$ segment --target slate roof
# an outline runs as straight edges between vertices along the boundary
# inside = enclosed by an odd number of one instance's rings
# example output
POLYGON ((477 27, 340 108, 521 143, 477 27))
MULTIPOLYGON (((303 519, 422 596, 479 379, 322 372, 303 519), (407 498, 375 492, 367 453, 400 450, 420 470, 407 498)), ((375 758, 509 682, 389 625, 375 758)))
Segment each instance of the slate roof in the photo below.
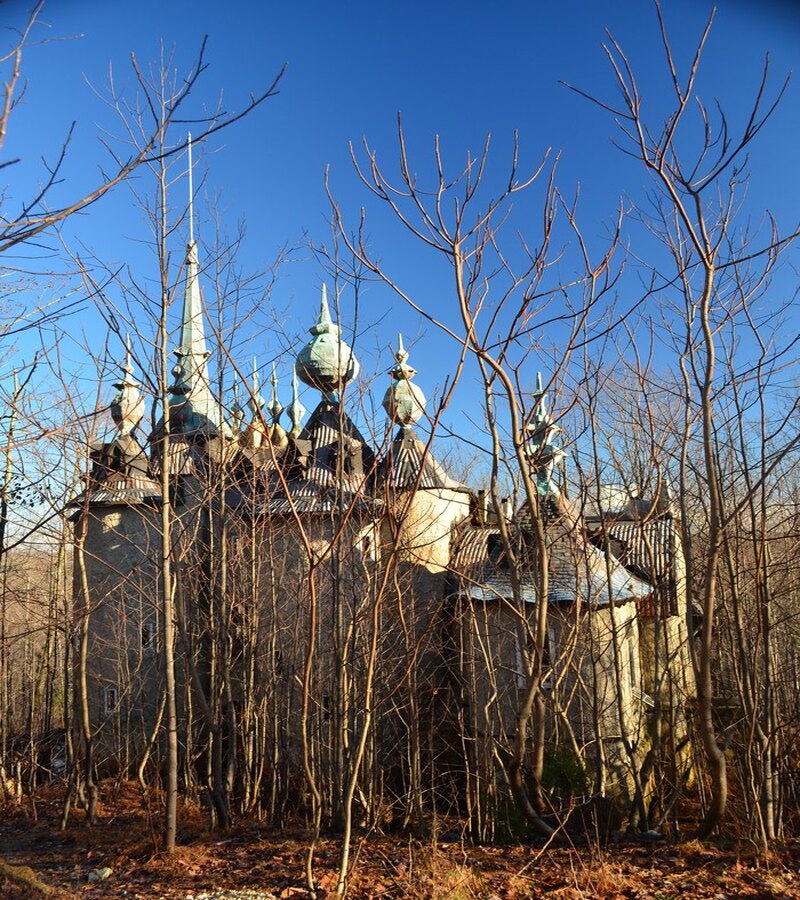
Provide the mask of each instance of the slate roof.
MULTIPOLYGON (((653 602, 659 598, 663 615, 673 615, 677 613, 677 595, 678 589, 675 564, 676 556, 680 550, 679 539, 672 514, 666 513, 645 521, 629 518, 608 520, 605 527, 613 553, 627 569, 653 586, 653 602)), ((604 536, 601 524, 593 521, 593 539, 599 546, 603 545, 604 536)), ((651 603, 652 609, 645 614, 655 614, 655 607, 651 603)))
MULTIPOLYGON (((640 600, 649 596, 653 590, 652 586, 631 573, 615 557, 606 562, 605 554, 588 541, 569 507, 564 507, 563 498, 559 504, 564 513, 558 517, 551 515, 547 528, 550 572, 548 602, 556 604, 571 603, 578 599, 595 607, 640 600)), ((513 600, 513 595, 508 560, 504 551, 500 528, 495 526, 477 526, 469 521, 458 527, 451 566, 455 593, 483 602, 500 599, 513 600)), ((515 522, 510 524, 513 539, 517 543, 522 575, 522 595, 525 603, 535 603, 537 599, 536 572, 526 547, 530 546, 531 536, 527 528, 515 522)))
POLYGON ((161 493, 160 485, 152 475, 148 459, 144 450, 133 435, 116 433, 110 440, 95 441, 91 446, 92 471, 86 481, 86 489, 71 501, 70 506, 79 507, 87 503, 99 506, 124 505, 134 505, 160 499, 161 493))
POLYGON ((258 498, 253 505, 253 514, 266 514, 280 516, 289 516, 295 513, 300 514, 333 515, 341 509, 348 510, 353 508, 362 513, 377 513, 381 506, 380 502, 361 492, 347 490, 340 492, 334 485, 327 485, 311 478, 288 482, 288 491, 281 486, 276 487, 273 493, 267 493, 259 502, 258 498))
POLYGON ((423 443, 413 429, 404 425, 398 431, 379 467, 379 477, 382 482, 395 490, 426 489, 448 489, 467 491, 466 487, 448 476, 445 470, 432 454, 430 447, 423 443))
POLYGON ((314 411, 297 439, 291 442, 288 452, 297 460, 297 466, 289 466, 286 472, 286 486, 275 471, 267 473, 263 490, 256 495, 253 509, 254 513, 289 516, 293 513, 330 515, 341 509, 354 508, 360 512, 378 514, 383 505, 370 494, 374 463, 374 453, 349 417, 342 412, 339 405, 325 398, 314 411), (347 459, 339 459, 338 454, 347 454, 347 459))

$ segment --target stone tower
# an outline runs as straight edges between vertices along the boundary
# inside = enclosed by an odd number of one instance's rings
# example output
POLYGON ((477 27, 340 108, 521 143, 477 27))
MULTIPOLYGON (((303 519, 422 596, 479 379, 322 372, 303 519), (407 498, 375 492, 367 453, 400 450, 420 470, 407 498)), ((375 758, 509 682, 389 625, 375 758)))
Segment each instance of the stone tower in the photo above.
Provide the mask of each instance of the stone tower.
MULTIPOLYGON (((116 430, 107 438, 90 445, 91 468, 83 492, 73 501, 75 542, 74 576, 75 620, 75 662, 79 685, 84 683, 81 673, 85 671, 85 704, 95 739, 95 759, 99 766, 124 764, 146 744, 148 729, 156 716, 159 676, 157 648, 158 621, 157 584, 158 533, 157 528, 160 487, 135 432, 145 411, 139 385, 134 379, 129 345, 110 408, 116 430)), ((80 722, 83 702, 80 689, 76 697, 80 722)))

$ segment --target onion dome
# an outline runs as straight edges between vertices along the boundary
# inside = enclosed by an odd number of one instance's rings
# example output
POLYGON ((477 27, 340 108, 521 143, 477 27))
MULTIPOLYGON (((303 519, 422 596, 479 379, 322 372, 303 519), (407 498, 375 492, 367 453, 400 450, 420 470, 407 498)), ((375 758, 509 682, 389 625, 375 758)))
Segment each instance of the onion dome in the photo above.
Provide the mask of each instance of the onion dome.
POLYGON ((407 364, 408 354, 404 347, 402 335, 398 335, 398 348, 395 356, 396 364, 389 372, 394 382, 388 389, 383 400, 383 406, 387 414, 392 421, 402 426, 411 426, 423 416, 426 399, 421 388, 410 381, 417 372, 414 368, 407 364))
POLYGON ((534 406, 530 421, 526 427, 527 436, 525 448, 536 482, 537 490, 541 496, 551 496, 557 494, 558 490, 553 481, 553 474, 556 467, 567 454, 555 443, 555 439, 562 429, 555 424, 546 406, 546 395, 543 389, 541 373, 537 373, 537 385, 533 394, 534 406))
POLYGON ((301 381, 325 394, 334 394, 340 391, 344 385, 356 377, 360 368, 352 350, 341 338, 339 326, 332 321, 328 303, 326 287, 323 283, 321 305, 318 321, 310 330, 313 339, 298 353, 295 368, 296 372, 301 381))
POLYGON ((307 411, 299 399, 297 376, 296 372, 293 372, 292 379, 292 399, 287 411, 292 426, 289 433, 291 437, 296 439, 300 434, 302 430, 302 420, 307 411))
POLYGON ((126 354, 122 378, 113 385, 118 390, 111 402, 110 407, 112 418, 120 435, 129 435, 134 431, 144 415, 144 400, 139 389, 141 385, 133 377, 133 372, 130 339, 127 335, 126 340, 126 354))

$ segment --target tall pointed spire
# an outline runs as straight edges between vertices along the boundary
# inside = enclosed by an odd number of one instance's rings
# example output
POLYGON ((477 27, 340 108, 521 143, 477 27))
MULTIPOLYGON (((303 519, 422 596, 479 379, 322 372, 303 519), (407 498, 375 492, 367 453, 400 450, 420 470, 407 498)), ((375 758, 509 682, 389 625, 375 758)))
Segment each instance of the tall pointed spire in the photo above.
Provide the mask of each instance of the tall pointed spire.
POLYGON ((193 168, 192 145, 192 135, 189 131, 187 140, 188 148, 188 179, 189 201, 188 211, 189 225, 189 244, 194 243, 194 222, 193 201, 194 197, 193 182, 193 168))
POLYGON ((189 165, 188 181, 189 185, 189 239, 185 262, 185 285, 178 346, 174 352, 178 360, 173 370, 174 380, 168 391, 172 394, 170 406, 181 408, 180 425, 183 431, 208 431, 229 433, 228 425, 221 420, 219 404, 212 394, 210 387, 208 368, 209 353, 206 341, 199 278, 199 267, 197 245, 194 236, 192 153, 191 135, 189 135, 188 147, 189 165))

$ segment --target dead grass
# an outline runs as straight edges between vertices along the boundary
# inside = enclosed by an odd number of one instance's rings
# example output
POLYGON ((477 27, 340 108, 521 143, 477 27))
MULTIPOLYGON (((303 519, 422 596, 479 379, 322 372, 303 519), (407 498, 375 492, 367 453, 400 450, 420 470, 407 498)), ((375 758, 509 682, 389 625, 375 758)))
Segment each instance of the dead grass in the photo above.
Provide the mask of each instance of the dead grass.
MULTIPOLYGON (((502 846, 476 846, 460 842, 426 845, 406 836, 365 837, 351 881, 351 900, 524 900, 544 897, 556 900, 666 900, 740 897, 755 900, 800 897, 800 842, 792 842, 764 857, 751 847, 731 848, 696 843, 567 848, 540 849, 524 842, 502 846)), ((160 851, 161 797, 144 797, 136 784, 103 785, 103 811, 100 825, 90 829, 79 811, 65 833, 58 830, 61 796, 55 788, 42 791, 37 799, 37 822, 26 809, 0 810, 0 843, 6 861, 36 880, 13 881, 0 875, 0 895, 4 898, 42 897, 50 886, 63 896, 92 900, 117 897, 180 898, 219 888, 259 889, 281 897, 302 896, 304 859, 307 846, 305 831, 280 832, 246 821, 225 834, 209 831, 202 810, 185 804, 180 811, 179 847, 170 857, 160 851), (107 865, 115 871, 107 882, 87 883, 89 872, 107 865)), ((315 853, 313 870, 322 890, 333 891, 340 844, 333 838, 320 841, 315 853)))
POLYGON ((450 856, 436 850, 422 852, 416 861, 413 881, 409 885, 408 897, 414 900, 484 900, 488 895, 486 882, 471 864, 455 862, 450 856))

